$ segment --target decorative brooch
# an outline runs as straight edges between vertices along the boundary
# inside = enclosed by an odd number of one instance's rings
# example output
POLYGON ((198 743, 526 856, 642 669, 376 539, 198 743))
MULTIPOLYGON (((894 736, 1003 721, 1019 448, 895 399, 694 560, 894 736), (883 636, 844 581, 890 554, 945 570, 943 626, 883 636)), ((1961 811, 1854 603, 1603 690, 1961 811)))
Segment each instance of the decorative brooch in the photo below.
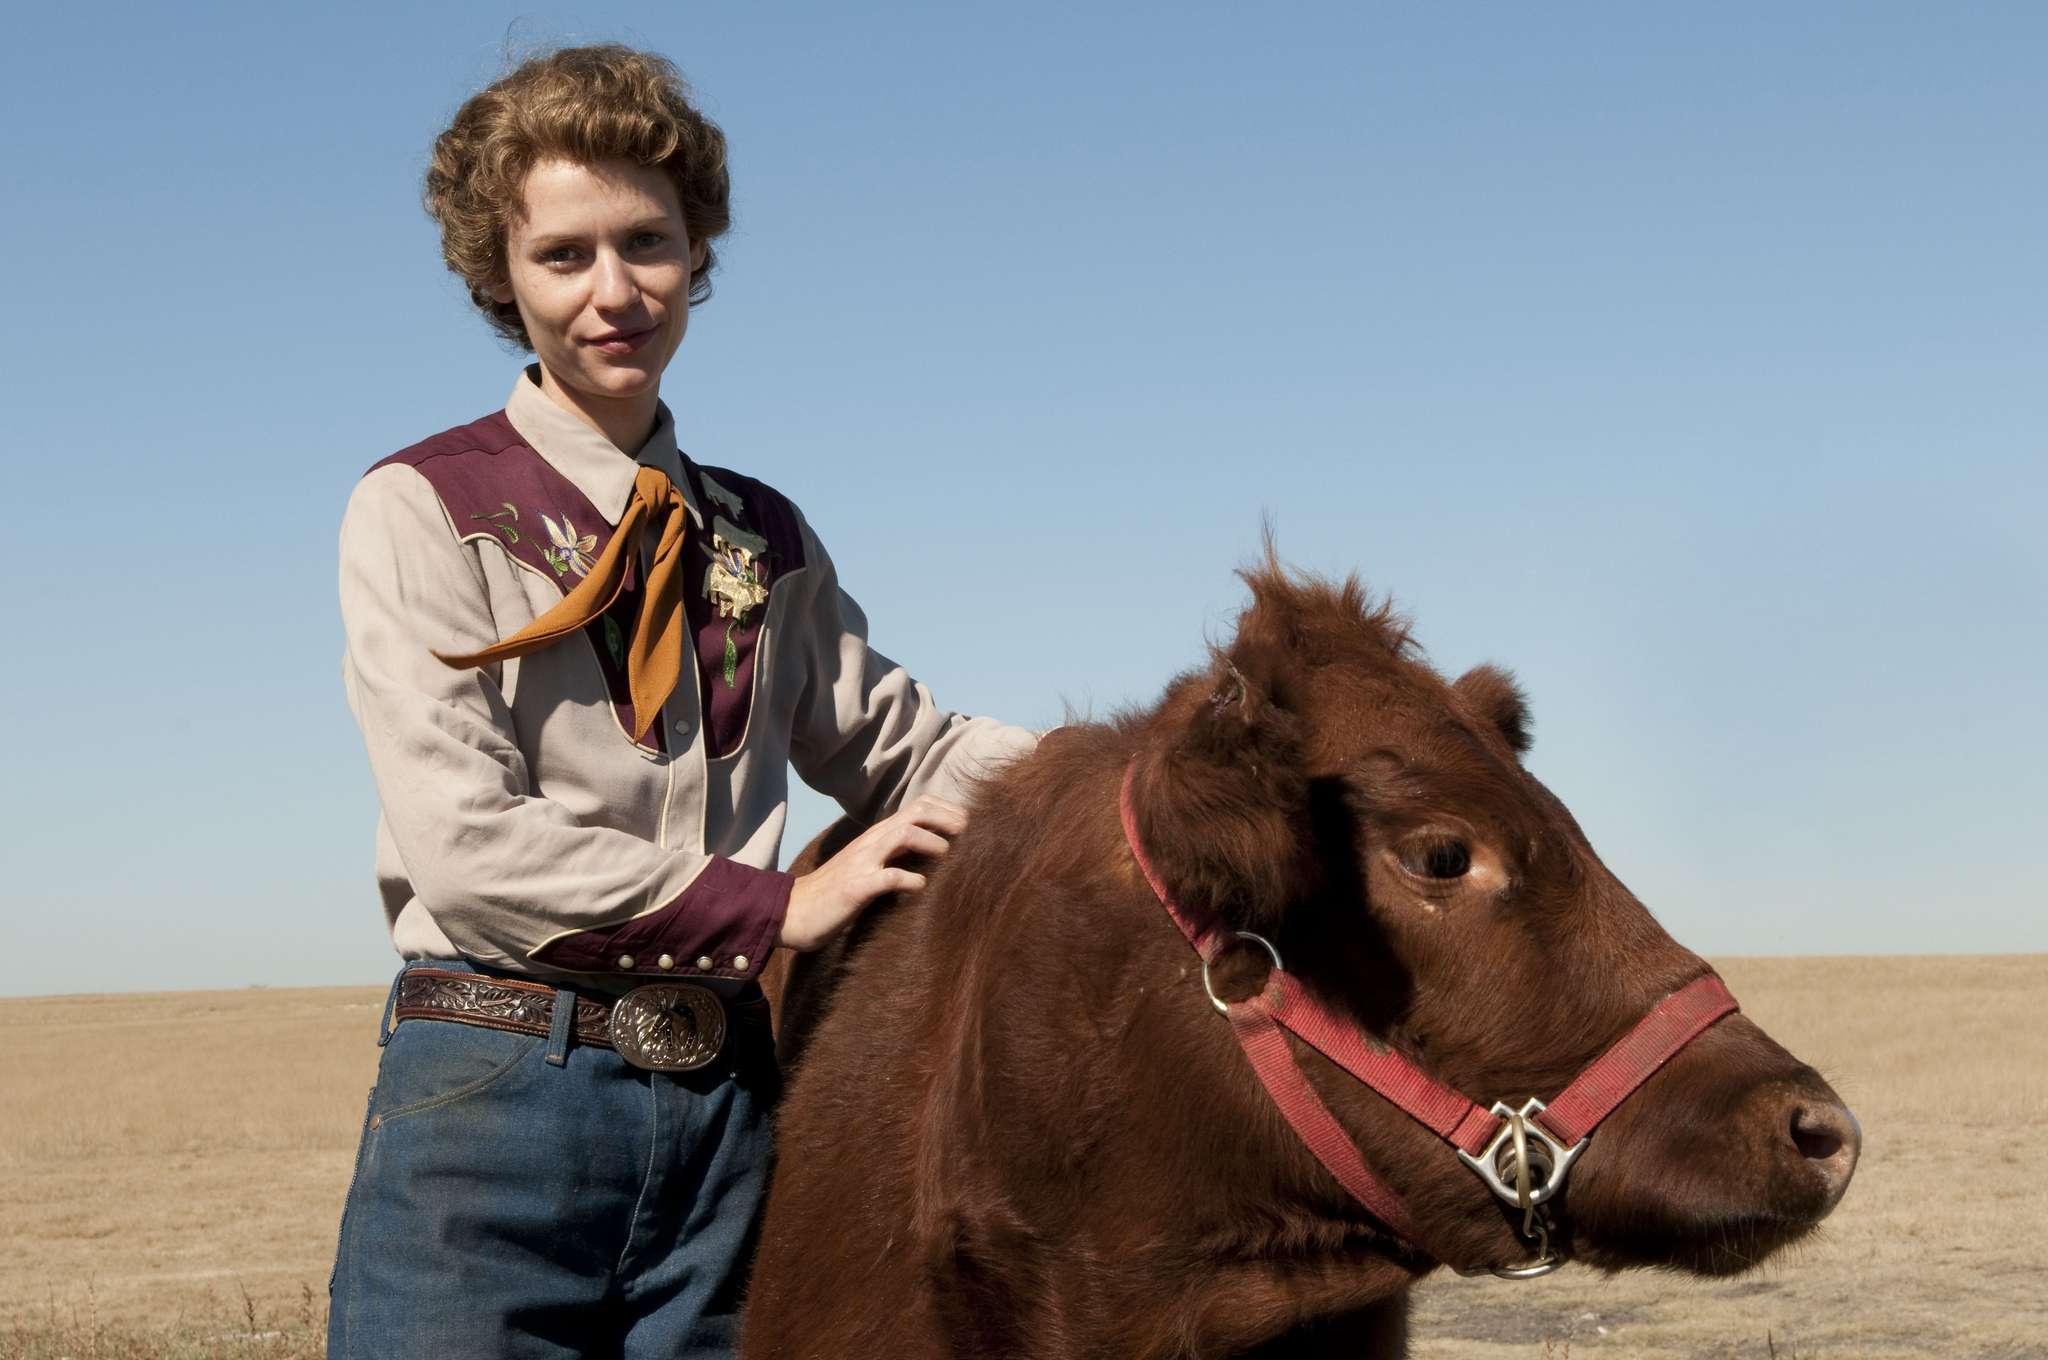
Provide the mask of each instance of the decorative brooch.
POLYGON ((738 495, 716 481, 707 474, 700 474, 700 480, 707 498, 726 511, 736 520, 744 517, 744 503, 738 495))
POLYGON ((733 637, 734 628, 746 625, 748 613, 766 600, 769 592, 760 575, 761 560, 770 553, 765 539, 734 526, 722 516, 714 516, 711 545, 713 558, 706 577, 705 593, 717 605, 719 617, 727 619, 722 673, 728 687, 735 687, 739 652, 733 637))

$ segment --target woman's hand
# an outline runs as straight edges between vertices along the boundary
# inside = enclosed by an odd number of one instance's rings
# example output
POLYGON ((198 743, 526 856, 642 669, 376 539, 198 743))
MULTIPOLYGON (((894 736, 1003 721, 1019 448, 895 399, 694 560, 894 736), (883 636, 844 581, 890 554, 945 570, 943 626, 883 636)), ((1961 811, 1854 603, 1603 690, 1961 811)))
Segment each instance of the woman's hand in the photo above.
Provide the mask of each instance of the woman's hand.
POLYGON ((875 898, 893 892, 920 891, 926 884, 925 876, 889 863, 907 853, 938 859, 946 853, 950 839, 966 827, 966 811, 939 798, 921 797, 866 831, 813 872, 795 880, 778 945, 801 952, 817 949, 842 930, 875 898))

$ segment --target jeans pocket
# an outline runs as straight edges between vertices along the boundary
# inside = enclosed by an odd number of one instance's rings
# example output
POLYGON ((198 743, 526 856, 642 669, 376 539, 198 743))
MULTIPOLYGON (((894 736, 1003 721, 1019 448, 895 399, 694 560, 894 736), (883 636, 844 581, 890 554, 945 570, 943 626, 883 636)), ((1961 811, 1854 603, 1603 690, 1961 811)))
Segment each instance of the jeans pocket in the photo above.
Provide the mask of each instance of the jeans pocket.
POLYGON ((492 1087, 513 1072, 546 1042, 542 1036, 520 1034, 445 1021, 411 1020, 398 1024, 384 1050, 368 1128, 372 1132, 391 1121, 457 1103, 492 1087))

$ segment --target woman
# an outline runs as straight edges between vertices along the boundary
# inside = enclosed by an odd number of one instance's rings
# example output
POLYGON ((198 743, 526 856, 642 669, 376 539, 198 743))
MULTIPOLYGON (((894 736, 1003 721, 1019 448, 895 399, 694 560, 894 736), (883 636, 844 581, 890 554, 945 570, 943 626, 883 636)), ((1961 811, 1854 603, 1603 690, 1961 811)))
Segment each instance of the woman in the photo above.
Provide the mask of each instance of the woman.
POLYGON ((401 969, 379 1040, 385 1047, 341 1232, 332 1290, 331 1355, 728 1355, 751 1230, 765 1188, 775 1071, 757 975, 773 948, 814 949, 880 894, 923 886, 898 855, 940 856, 965 819, 954 800, 970 779, 1034 746, 1031 732, 941 711, 925 688, 866 645, 866 625, 801 512, 768 485, 683 456, 659 389, 729 224, 725 142, 658 56, 595 46, 533 59, 467 102, 436 142, 425 193, 449 262, 492 327, 534 353, 504 409, 378 462, 355 489, 340 534, 346 685, 381 795, 378 878, 401 969), (815 873, 799 879, 776 871, 789 765, 873 828, 815 873))

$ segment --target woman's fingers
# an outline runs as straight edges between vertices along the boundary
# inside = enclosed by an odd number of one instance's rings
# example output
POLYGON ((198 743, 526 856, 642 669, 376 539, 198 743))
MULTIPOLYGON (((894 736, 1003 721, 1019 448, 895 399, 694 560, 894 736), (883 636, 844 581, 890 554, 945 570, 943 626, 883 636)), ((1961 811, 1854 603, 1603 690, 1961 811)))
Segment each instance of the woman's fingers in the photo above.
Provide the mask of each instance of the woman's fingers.
POLYGON ((881 871, 881 880, 883 884, 878 894, 889 892, 912 892, 921 891, 927 884, 926 876, 904 869, 891 867, 881 871))
POLYGON ((906 851, 935 858, 943 856, 949 847, 949 841, 936 833, 915 826, 908 826, 903 833, 898 848, 899 852, 906 851))
POLYGON ((967 815, 964 809, 946 800, 928 796, 915 799, 896 815, 949 837, 957 835, 967 826, 967 815))
POLYGON ((847 851, 859 846, 863 853, 871 851, 884 860, 906 850, 920 854, 943 855, 950 839, 965 827, 965 813, 956 806, 937 799, 920 799, 865 832, 847 851))
POLYGON ((919 798, 858 837, 841 852, 795 883, 780 943, 799 950, 814 949, 840 931, 874 899, 891 893, 922 891, 927 885, 927 876, 888 862, 899 855, 910 854, 936 859, 947 853, 950 838, 966 828, 965 810, 940 798, 919 798))

